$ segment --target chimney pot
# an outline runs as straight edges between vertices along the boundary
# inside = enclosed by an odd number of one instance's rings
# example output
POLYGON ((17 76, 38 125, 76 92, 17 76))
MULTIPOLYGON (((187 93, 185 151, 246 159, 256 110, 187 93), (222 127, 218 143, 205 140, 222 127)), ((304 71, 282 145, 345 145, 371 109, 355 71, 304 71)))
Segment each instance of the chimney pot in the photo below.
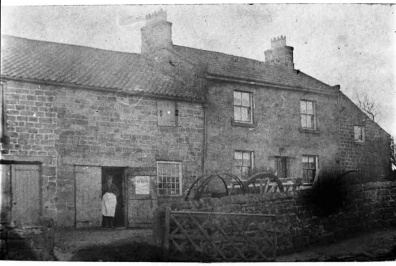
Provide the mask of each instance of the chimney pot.
POLYGON ((271 39, 271 49, 266 51, 265 52, 265 61, 271 64, 276 65, 284 66, 285 67, 294 69, 293 54, 293 47, 287 46, 286 45, 286 36, 281 35, 278 37, 274 37, 276 38, 271 39))
POLYGON ((172 23, 167 21, 167 12, 161 8, 160 10, 147 15, 146 16, 146 24, 141 30, 142 35, 141 53, 148 53, 160 49, 172 46, 172 23))

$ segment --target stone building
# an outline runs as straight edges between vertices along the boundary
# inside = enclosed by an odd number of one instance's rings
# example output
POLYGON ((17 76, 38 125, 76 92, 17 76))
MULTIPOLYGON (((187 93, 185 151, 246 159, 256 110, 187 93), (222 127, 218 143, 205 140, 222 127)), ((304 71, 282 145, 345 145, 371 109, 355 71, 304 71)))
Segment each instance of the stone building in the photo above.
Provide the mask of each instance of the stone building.
POLYGON ((57 225, 82 227, 101 226, 100 199, 104 177, 111 174, 122 192, 117 201, 116 226, 140 226, 150 221, 153 209, 159 204, 164 204, 183 195, 196 177, 208 172, 230 172, 243 177, 254 168, 275 168, 280 178, 303 178, 303 182, 310 183, 316 172, 359 170, 363 176, 377 180, 389 172, 389 135, 355 106, 340 90, 339 86, 330 86, 294 68, 293 48, 286 45, 286 38, 282 36, 271 40, 271 49, 265 52, 265 62, 209 51, 174 45, 172 41, 172 24, 167 20, 165 11, 147 16, 146 24, 142 29, 142 54, 118 52, 7 36, 3 36, 1 80, 1 128, 2 220, 19 225, 37 223, 40 216, 53 217, 57 225))

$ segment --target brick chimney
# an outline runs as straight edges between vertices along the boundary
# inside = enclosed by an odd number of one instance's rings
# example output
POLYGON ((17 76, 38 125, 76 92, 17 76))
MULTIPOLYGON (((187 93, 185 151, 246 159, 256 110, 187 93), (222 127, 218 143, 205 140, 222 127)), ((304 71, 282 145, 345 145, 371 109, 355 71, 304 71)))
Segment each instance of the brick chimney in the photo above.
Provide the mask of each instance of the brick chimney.
POLYGON ((146 15, 146 24, 141 30, 142 35, 141 48, 141 53, 148 53, 160 49, 172 46, 172 23, 167 21, 167 12, 161 9, 160 10, 151 14, 146 15))
POLYGON ((293 53, 294 48, 289 46, 286 46, 286 36, 280 36, 280 37, 272 39, 271 40, 271 49, 264 52, 265 54, 265 62, 267 62, 274 65, 283 66, 294 70, 293 53))

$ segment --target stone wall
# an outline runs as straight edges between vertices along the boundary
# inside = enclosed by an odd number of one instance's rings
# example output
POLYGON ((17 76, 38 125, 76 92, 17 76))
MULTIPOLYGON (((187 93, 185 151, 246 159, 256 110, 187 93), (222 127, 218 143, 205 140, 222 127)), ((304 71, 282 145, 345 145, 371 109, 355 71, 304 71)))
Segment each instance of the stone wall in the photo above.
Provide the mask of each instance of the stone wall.
POLYGON ((10 138, 10 143, 4 146, 3 159, 15 161, 39 161, 43 166, 43 201, 44 215, 56 218, 60 225, 72 226, 74 217, 74 165, 110 167, 130 167, 136 169, 145 168, 156 169, 156 161, 175 161, 182 162, 183 192, 189 187, 193 178, 202 173, 203 121, 203 104, 173 100, 178 111, 176 126, 168 127, 158 126, 157 103, 170 100, 130 95, 126 93, 100 90, 91 90, 8 81, 6 88, 6 106, 7 134, 10 138))
POLYGON ((254 151, 254 166, 258 168, 269 167, 275 168, 275 156, 284 156, 289 158, 289 166, 290 177, 302 177, 302 155, 318 155, 318 166, 322 172, 341 173, 348 170, 361 169, 360 177, 368 179, 385 177, 389 171, 389 135, 376 124, 371 121, 345 96, 337 89, 330 87, 326 90, 309 91, 275 88, 242 84, 235 82, 227 82, 213 81, 209 83, 207 115, 207 135, 208 145, 206 155, 206 170, 210 172, 217 171, 228 172, 234 170, 234 150, 254 151), (234 90, 253 93, 253 124, 245 126, 233 122, 233 94, 234 90), (301 129, 300 114, 300 99, 316 102, 316 112, 317 130, 309 131, 301 129), (364 125, 366 130, 366 141, 362 144, 354 142, 353 125, 364 125))
MULTIPOLYGON (((340 187, 336 187, 329 184, 310 190, 282 193, 236 195, 217 199, 213 198, 202 199, 198 201, 181 201, 171 205, 171 210, 217 212, 271 214, 276 215, 280 232, 278 236, 278 254, 289 253, 303 248, 308 245, 324 244, 342 239, 351 234, 371 228, 396 226, 396 182, 372 182, 363 184, 340 187)), ((154 228, 157 233, 161 231, 156 224, 154 228)), ((157 212, 156 220, 160 221, 161 217, 157 212)), ((161 243, 159 239, 155 239, 156 243, 161 243)))
POLYGON ((5 95, 7 128, 7 134, 10 138, 10 143, 5 146, 4 154, 22 156, 20 157, 32 156, 49 157, 52 159, 46 163, 56 166, 57 153, 55 147, 55 141, 57 138, 57 111, 54 105, 54 94, 57 92, 48 87, 26 83, 12 82, 7 82, 5 95))
POLYGON ((390 135, 385 132, 379 125, 374 122, 357 107, 350 99, 343 95, 340 95, 338 102, 338 113, 339 147, 337 157, 340 163, 341 169, 359 169, 361 178, 364 179, 359 181, 367 181, 374 177, 384 177, 390 172, 390 135), (354 125, 359 126, 364 126, 365 130, 365 139, 364 143, 359 143, 354 141, 354 125))

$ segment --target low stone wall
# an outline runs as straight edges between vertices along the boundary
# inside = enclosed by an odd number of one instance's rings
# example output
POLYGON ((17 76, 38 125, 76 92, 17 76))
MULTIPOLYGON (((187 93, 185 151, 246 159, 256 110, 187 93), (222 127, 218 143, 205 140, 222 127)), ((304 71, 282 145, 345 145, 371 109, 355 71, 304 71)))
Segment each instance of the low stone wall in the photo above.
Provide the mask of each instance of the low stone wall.
MULTIPOLYGON (((281 229, 278 238, 278 254, 284 254, 299 250, 309 245, 333 242, 344 238, 348 235, 371 228, 396 226, 396 182, 376 182, 347 186, 334 186, 330 183, 308 190, 283 193, 237 195, 223 198, 209 198, 198 201, 181 201, 174 203, 170 206, 172 210, 216 212, 274 214, 281 229)), ((158 224, 162 217, 158 213, 154 220, 154 228, 157 233, 161 231, 158 224)), ((157 244, 162 242, 156 239, 157 244)))
POLYGON ((0 227, 0 241, 1 245, 0 250, 0 255, 2 260, 29 260, 52 261, 54 260, 53 249, 54 251, 54 232, 52 220, 48 221, 44 221, 41 226, 19 228, 15 228, 7 226, 0 227))

